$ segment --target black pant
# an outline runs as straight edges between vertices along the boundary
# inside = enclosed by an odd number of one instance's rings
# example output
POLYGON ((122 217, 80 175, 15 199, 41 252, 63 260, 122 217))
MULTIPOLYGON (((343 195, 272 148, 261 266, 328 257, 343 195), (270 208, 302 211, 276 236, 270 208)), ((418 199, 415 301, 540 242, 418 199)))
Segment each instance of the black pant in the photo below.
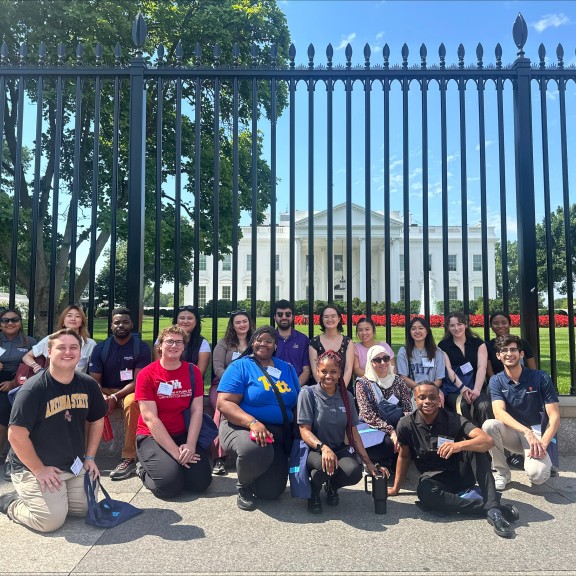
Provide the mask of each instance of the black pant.
MULTIPOLYGON (((136 447, 138 458, 144 469, 143 484, 157 497, 161 499, 170 499, 176 497, 183 491, 195 492, 199 493, 205 491, 212 482, 212 471, 208 453, 198 447, 196 451, 201 457, 200 461, 189 465, 189 469, 181 465, 159 445, 152 436, 139 435, 136 439, 136 447)), ((185 434, 178 436, 174 436, 173 440, 179 446, 186 442, 187 436, 185 434)))
POLYGON ((266 427, 274 436, 274 442, 263 447, 249 438, 250 431, 246 428, 232 424, 222 417, 219 428, 219 437, 221 445, 229 455, 236 457, 238 484, 245 487, 251 486, 253 493, 260 498, 270 500, 279 498, 286 489, 289 469, 288 455, 283 449, 283 426, 264 423, 266 427))
MULTIPOLYGON (((473 401, 472 405, 474 408, 474 413, 472 416, 471 406, 462 398, 460 407, 462 416, 475 424, 481 428, 483 424, 486 420, 494 418, 490 400, 488 396, 485 392, 481 392, 479 396, 473 401)), ((457 412, 456 403, 459 393, 455 392, 445 395, 445 407, 453 412, 457 412)))
POLYGON ((398 454, 394 452, 394 445, 389 434, 385 434, 384 439, 381 443, 367 448, 366 451, 372 462, 377 463, 387 468, 392 471, 395 470, 398 456, 398 454))
POLYGON ((314 450, 310 450, 307 460, 307 467, 310 473, 313 492, 319 493, 323 484, 329 480, 332 487, 336 490, 346 486, 355 485, 361 480, 363 468, 354 455, 350 453, 347 446, 343 446, 334 451, 338 459, 338 464, 334 474, 330 476, 322 470, 322 455, 318 452, 314 450))
POLYGON ((490 508, 499 507, 499 499, 495 489, 494 479, 491 470, 490 462, 486 453, 468 452, 460 452, 461 458, 457 471, 447 471, 431 476, 422 476, 417 489, 417 493, 421 502, 430 508, 436 509, 445 512, 457 512, 475 515, 484 515, 490 508), (473 487, 477 482, 483 494, 483 500, 461 498, 458 493, 473 487))

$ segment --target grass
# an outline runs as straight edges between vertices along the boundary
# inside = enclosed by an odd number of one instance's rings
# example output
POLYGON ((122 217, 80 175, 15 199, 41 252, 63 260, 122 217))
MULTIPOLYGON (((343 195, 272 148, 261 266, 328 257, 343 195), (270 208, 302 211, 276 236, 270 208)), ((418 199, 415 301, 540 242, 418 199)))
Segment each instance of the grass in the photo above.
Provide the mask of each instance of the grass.
MULTIPOLYGON (((570 394, 570 369, 568 328, 556 328, 556 346, 557 350, 556 363, 558 375, 556 383, 560 394, 570 394)), ((550 373, 551 364, 549 338, 549 330, 545 328, 540 328, 540 368, 550 373)), ((391 345, 395 353, 403 346, 405 335, 405 327, 393 327, 391 345)), ((93 338, 98 342, 103 340, 108 336, 106 319, 94 319, 94 333, 93 338)), ((143 320, 142 335, 143 339, 152 347, 153 339, 153 318, 145 316, 143 320)), ((212 340, 212 319, 204 319, 202 326, 202 334, 211 344, 212 340)), ((218 340, 224 336, 228 319, 221 317, 218 321, 217 335, 214 341, 218 340)), ((442 328, 431 328, 437 343, 442 337, 444 332, 442 328)), ((378 327, 376 336, 378 340, 385 340, 385 327, 378 327)), ((170 325, 170 318, 160 318, 160 329, 170 325)), ((256 321, 257 326, 268 324, 269 318, 258 317, 256 321)), ((298 326, 297 328, 307 335, 309 326, 298 326)), ((315 335, 320 333, 320 327, 315 325, 314 330, 315 335)), ((512 332, 519 335, 519 329, 512 328, 512 332)), ((208 378, 205 383, 209 385, 208 378)))

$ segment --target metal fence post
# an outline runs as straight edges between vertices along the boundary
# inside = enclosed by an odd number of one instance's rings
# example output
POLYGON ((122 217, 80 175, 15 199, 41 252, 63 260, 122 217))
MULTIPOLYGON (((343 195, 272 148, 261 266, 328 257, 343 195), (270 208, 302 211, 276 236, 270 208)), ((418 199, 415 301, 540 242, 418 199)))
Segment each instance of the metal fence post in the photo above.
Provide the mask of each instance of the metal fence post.
POLYGON ((141 331, 143 311, 144 239, 145 179, 145 149, 146 93, 144 79, 145 63, 142 56, 142 47, 147 37, 147 29, 143 18, 140 13, 133 24, 132 35, 136 48, 136 53, 130 64, 130 126, 129 130, 128 223, 127 258, 129 273, 126 278, 127 286, 127 298, 126 305, 130 309, 135 330, 141 331))

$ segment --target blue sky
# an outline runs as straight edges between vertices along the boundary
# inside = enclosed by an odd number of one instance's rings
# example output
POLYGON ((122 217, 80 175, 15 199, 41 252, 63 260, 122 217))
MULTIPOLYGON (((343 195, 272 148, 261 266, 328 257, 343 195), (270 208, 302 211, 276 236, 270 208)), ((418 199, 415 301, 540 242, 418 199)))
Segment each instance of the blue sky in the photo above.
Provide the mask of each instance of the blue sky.
MULTIPOLYGON (((438 63, 438 46, 443 42, 447 49, 446 64, 457 63, 457 48, 461 42, 466 50, 465 64, 476 64, 476 44, 483 43, 485 64, 494 63, 494 47, 499 41, 503 50, 503 65, 512 63, 517 54, 512 37, 512 26, 518 13, 522 12, 529 29, 525 52, 533 62, 537 62, 540 42, 547 46, 547 63, 555 63, 557 43, 563 44, 565 65, 576 64, 576 2, 480 1, 408 1, 350 0, 346 1, 280 0, 279 5, 286 15, 292 39, 297 51, 296 64, 307 64, 307 47, 312 42, 316 49, 316 62, 325 64, 325 48, 331 42, 335 50, 334 64, 345 63, 344 49, 349 42, 353 50, 352 65, 363 64, 363 48, 367 42, 371 47, 373 65, 382 62, 382 48, 387 42, 391 51, 390 64, 401 64, 401 48, 405 42, 410 49, 409 64, 420 64, 419 49, 423 42, 428 47, 428 64, 438 63)), ((480 216, 479 181, 480 182, 477 91, 470 86, 466 93, 467 115, 467 167, 469 224, 478 223, 480 216)), ((457 94, 454 89, 448 97, 449 225, 460 225, 460 150, 457 94)), ((498 150, 494 90, 486 89, 486 145, 489 224, 496 226, 497 235, 501 215, 496 197, 498 193, 498 150)), ((410 106, 416 111, 410 122, 410 210, 413 220, 422 222, 421 171, 422 154, 419 117, 420 91, 416 85, 410 92, 410 106)), ((441 190, 440 177, 441 160, 438 122, 439 100, 431 89, 429 101, 430 224, 440 224, 439 202, 441 190)), ((371 179, 373 209, 383 210, 382 120, 379 111, 382 90, 374 90, 372 98, 371 179)), ((365 174, 364 170, 363 89, 356 85, 353 98, 353 159, 352 176, 354 201, 363 204, 365 174)), ((297 101, 297 208, 306 209, 308 172, 307 151, 307 96, 305 88, 299 87, 297 101)), ((315 109, 315 209, 326 208, 325 127, 324 88, 317 90, 315 109)), ((547 95, 553 208, 561 202, 557 92, 551 86, 547 95)), ((400 115, 392 114, 391 178, 392 208, 402 211, 402 141, 400 115)), ((515 238, 515 190, 512 140, 511 89, 505 97, 508 210, 506 216, 511 239, 515 238)), ((278 123, 279 148, 278 153, 278 211, 286 210, 289 184, 287 153, 282 144, 287 136, 288 111, 284 112, 278 123)), ((335 184, 334 189, 335 203, 345 200, 344 114, 335 115, 335 184)), ((539 160, 540 134, 539 117, 535 111, 534 133, 537 188, 537 221, 543 217, 543 201, 539 182, 542 176, 539 160)), ((572 83, 567 93, 567 113, 570 120, 576 118, 575 89, 572 83)), ((533 107, 539 111, 539 94, 533 89, 533 107)), ((344 105, 343 93, 335 95, 335 107, 344 105)), ((400 92, 392 93, 392 104, 400 105, 400 92)), ((570 180, 572 190, 575 174, 571 167, 570 180)), ((569 130, 569 142, 574 142, 574 132, 569 130)), ((267 134, 267 126, 260 128, 267 134)))

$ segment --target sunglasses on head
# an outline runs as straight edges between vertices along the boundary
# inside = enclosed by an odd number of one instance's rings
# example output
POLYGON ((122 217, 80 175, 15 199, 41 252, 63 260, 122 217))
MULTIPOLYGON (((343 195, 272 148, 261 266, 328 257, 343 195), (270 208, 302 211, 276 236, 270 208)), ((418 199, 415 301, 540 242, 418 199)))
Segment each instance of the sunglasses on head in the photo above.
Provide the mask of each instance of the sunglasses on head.
POLYGON ((384 356, 382 357, 376 357, 372 359, 372 362, 378 364, 390 362, 390 356, 384 356))
POLYGON ((234 316, 238 314, 243 314, 247 312, 247 310, 245 309, 240 309, 232 311, 230 313, 231 316, 234 316))
POLYGON ((192 312, 196 312, 197 310, 198 309, 194 306, 188 305, 184 306, 182 306, 178 308, 179 313, 180 312, 187 311, 192 312))
POLYGON ((10 324, 8 323, 16 324, 20 322, 21 320, 21 318, 17 317, 12 317, 10 318, 1 318, 0 321, 3 324, 10 324))

